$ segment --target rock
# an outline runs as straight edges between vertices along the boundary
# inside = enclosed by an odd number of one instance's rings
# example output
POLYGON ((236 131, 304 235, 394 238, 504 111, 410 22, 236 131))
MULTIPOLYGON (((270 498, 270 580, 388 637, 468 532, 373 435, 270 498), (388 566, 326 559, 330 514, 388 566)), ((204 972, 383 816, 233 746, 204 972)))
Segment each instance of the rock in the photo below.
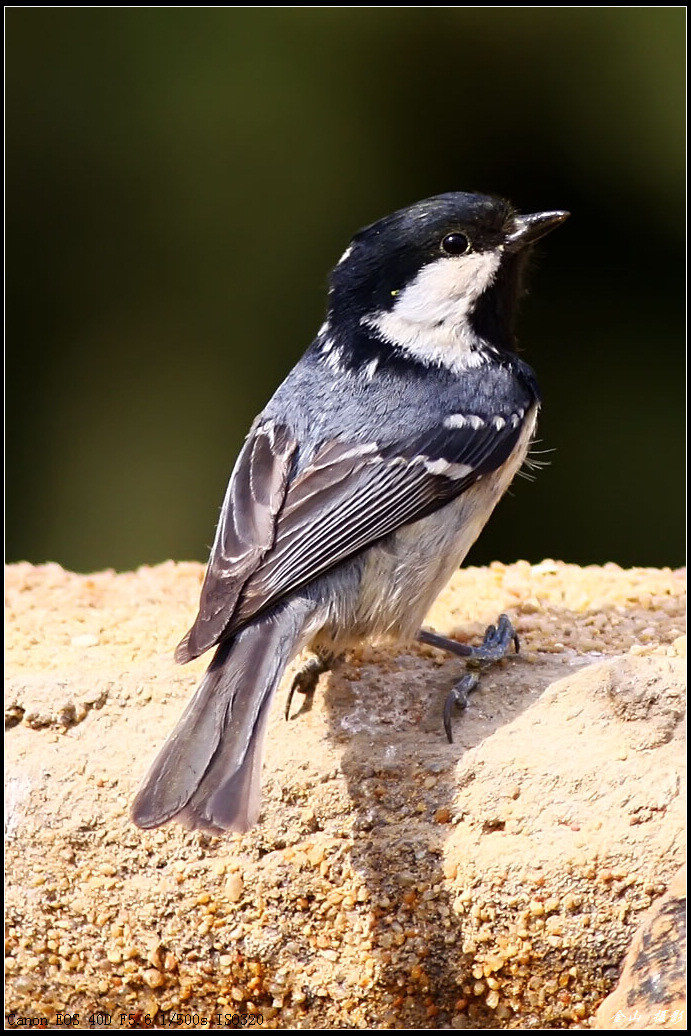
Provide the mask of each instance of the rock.
POLYGON ((666 894, 657 900, 641 921, 625 959, 621 978, 614 991, 605 1000, 596 1013, 594 1027, 604 1029, 686 1029, 686 870, 684 866, 674 877, 666 894))
POLYGON ((127 812, 140 779, 198 682, 206 660, 175 667, 171 650, 194 615, 203 568, 189 563, 81 576, 50 566, 11 565, 6 572, 7 969, 6 1010, 24 1018, 39 1013, 54 1025, 58 1012, 152 1013, 183 1009, 215 1026, 231 1024, 233 1013, 262 1014, 264 1027, 549 1028, 587 1025, 618 977, 618 969, 642 915, 664 891, 683 859, 685 821, 683 727, 685 583, 680 571, 520 563, 459 571, 430 612, 429 626, 466 640, 480 637, 485 625, 507 610, 517 625, 523 651, 484 675, 467 711, 453 718, 455 744, 446 743, 440 714, 448 690, 463 672, 463 663, 429 647, 364 648, 333 674, 323 676, 311 708, 303 706, 286 725, 282 700, 297 662, 286 677, 269 721, 261 823, 245 836, 211 837, 172 825, 147 833, 132 826, 127 812))

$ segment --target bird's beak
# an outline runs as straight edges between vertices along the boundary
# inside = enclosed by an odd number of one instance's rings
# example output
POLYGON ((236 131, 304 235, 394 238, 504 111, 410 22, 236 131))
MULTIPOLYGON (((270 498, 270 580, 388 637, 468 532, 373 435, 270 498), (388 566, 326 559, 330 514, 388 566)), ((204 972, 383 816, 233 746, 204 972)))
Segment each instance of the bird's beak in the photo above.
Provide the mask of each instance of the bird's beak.
POLYGON ((517 251, 534 242, 561 224, 569 217, 570 213, 566 211, 550 211, 525 215, 516 215, 513 219, 513 228, 505 238, 505 246, 512 251, 517 251))

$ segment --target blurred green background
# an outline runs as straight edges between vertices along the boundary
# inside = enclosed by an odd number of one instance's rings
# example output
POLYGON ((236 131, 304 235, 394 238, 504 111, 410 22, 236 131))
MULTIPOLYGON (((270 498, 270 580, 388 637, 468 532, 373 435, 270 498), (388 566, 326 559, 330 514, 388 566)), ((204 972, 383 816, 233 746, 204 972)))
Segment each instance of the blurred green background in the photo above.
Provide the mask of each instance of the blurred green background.
POLYGON ((568 207, 574 217, 541 246, 519 328, 525 356, 537 372, 544 398, 540 448, 555 450, 533 485, 517 479, 468 561, 551 557, 584 563, 679 565, 684 552, 684 8, 109 8, 6 9, 7 335, 7 559, 54 560, 79 571, 189 558, 205 560, 231 466, 252 418, 309 343, 322 319, 327 273, 356 229, 396 208, 445 190, 477 190, 504 194, 525 211, 568 207))

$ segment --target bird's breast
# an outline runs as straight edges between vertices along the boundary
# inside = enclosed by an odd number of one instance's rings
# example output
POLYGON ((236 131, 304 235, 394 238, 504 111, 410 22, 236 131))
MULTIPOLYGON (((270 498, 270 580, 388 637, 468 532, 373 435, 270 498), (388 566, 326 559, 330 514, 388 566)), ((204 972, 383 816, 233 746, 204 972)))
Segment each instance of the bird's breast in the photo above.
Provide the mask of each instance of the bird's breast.
POLYGON ((520 437, 512 454, 498 469, 483 476, 461 495, 430 515, 402 527, 365 551, 360 562, 361 574, 357 586, 342 602, 340 613, 330 625, 334 641, 341 651, 361 641, 407 640, 415 636, 433 602, 464 558, 484 527, 494 508, 524 462, 535 429, 537 408, 535 404, 526 416, 520 437))

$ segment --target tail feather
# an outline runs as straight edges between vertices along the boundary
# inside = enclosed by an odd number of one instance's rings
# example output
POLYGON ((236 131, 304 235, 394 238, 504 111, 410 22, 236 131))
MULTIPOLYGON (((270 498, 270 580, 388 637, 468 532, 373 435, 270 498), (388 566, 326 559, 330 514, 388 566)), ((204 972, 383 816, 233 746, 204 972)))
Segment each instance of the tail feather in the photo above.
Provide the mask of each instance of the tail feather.
POLYGON ((131 814, 135 823, 142 828, 154 828, 174 818, 193 829, 246 831, 256 822, 260 808, 262 752, 270 701, 288 663, 300 647, 305 624, 315 605, 300 598, 286 603, 241 630, 233 639, 220 645, 201 684, 152 766, 133 803, 131 814))

